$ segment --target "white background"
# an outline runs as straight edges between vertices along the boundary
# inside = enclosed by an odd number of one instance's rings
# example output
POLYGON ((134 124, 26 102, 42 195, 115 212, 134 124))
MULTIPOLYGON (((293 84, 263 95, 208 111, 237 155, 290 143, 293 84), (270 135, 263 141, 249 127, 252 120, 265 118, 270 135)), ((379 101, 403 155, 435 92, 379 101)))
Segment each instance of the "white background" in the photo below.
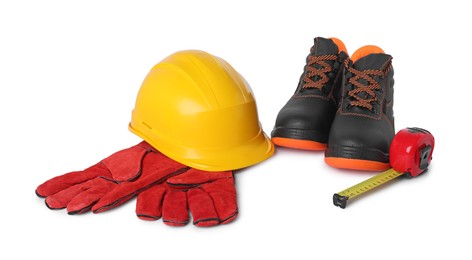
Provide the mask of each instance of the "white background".
POLYGON ((315 259, 472 259, 470 250, 472 178, 468 163, 470 159, 470 125, 471 69, 470 10, 464 4, 468 1, 405 1, 387 1, 309 1, 233 1, 0 1, 0 158, 1 172, 0 259, 150 259, 315 259), (153 222, 139 220, 134 213, 135 199, 107 213, 70 216, 63 210, 50 211, 34 193, 37 186, 48 179, 69 171, 83 169, 116 151, 133 145, 141 140, 127 130, 136 95, 142 81, 152 66, 171 53, 186 49, 200 49, 224 58, 244 76, 251 85, 257 100, 260 122, 269 135, 278 112, 294 91, 305 62, 305 58, 316 36, 337 37, 344 41, 350 54, 363 45, 376 44, 394 57, 396 131, 412 125, 431 130, 436 139, 436 147, 429 173, 416 179, 400 179, 356 201, 343 210, 332 205, 332 194, 370 177, 372 173, 342 171, 328 167, 323 161, 323 153, 280 149, 267 161, 239 172, 236 176, 240 215, 232 224, 210 228, 199 228, 190 224, 180 228, 165 226, 161 220, 153 222))

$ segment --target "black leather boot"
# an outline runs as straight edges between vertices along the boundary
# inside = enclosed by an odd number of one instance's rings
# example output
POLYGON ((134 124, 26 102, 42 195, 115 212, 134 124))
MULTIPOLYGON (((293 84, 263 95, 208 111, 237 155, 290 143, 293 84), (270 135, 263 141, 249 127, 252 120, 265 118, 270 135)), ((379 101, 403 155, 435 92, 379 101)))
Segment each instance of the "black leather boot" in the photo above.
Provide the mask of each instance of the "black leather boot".
POLYGON ((325 161, 328 165, 339 168, 376 171, 384 170, 389 168, 389 150, 390 144, 395 134, 393 110, 393 88, 394 84, 392 62, 392 57, 376 46, 364 46, 355 52, 349 61, 345 62, 345 74, 343 80, 342 99, 330 131, 328 147, 325 153, 325 161))
POLYGON ((340 73, 343 63, 348 57, 346 49, 344 45, 339 39, 333 38, 329 39, 318 37, 314 39, 314 44, 306 60, 306 63, 297 88, 294 94, 279 112, 276 121, 275 126, 271 134, 272 140, 275 145, 299 149, 314 150, 325 150, 328 140, 329 131, 334 118, 340 97, 341 77, 342 73, 340 73))

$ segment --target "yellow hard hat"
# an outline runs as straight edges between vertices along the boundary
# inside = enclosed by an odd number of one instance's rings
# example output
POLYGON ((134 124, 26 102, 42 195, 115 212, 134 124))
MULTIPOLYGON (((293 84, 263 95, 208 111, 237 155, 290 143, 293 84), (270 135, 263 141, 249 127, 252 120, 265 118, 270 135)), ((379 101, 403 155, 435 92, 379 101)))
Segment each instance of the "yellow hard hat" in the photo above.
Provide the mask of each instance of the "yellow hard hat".
POLYGON ((183 164, 197 169, 209 171, 220 171, 233 170, 253 165, 270 157, 274 151, 273 144, 263 131, 258 118, 256 103, 251 89, 245 79, 224 60, 205 52, 196 50, 188 50, 174 53, 163 60, 153 67, 144 80, 138 94, 129 129, 168 157, 183 164))

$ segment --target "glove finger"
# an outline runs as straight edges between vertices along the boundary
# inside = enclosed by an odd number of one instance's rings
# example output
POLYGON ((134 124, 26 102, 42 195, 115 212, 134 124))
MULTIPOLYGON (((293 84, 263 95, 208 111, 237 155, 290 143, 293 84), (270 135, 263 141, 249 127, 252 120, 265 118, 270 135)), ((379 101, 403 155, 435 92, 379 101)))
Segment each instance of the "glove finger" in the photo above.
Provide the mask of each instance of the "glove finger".
POLYGON ((162 217, 162 206, 163 198, 166 192, 166 188, 162 185, 157 185, 139 194, 137 198, 136 211, 137 217, 143 220, 156 220, 162 217))
POLYGON ((192 214, 193 220, 193 224, 200 227, 207 226, 212 226, 217 225, 221 222, 216 211, 215 206, 212 199, 209 194, 198 188, 188 190, 188 200, 189 208, 192 214))
POLYGON ((73 186, 96 178, 99 176, 107 177, 111 177, 111 173, 103 164, 99 163, 92 166, 83 171, 78 171, 70 172, 60 176, 55 177, 49 180, 38 186, 36 190, 36 194, 40 197, 46 197, 57 193, 61 191, 69 188, 73 186))
POLYGON ((201 186, 202 189, 209 194, 212 199, 214 206, 221 224, 226 224, 234 220, 238 213, 237 200, 237 196, 233 178, 226 178, 228 179, 223 179, 201 186))
POLYGON ((51 209, 61 209, 66 208, 69 203, 73 198, 85 190, 80 185, 76 185, 69 188, 47 197, 45 200, 46 206, 51 209))
POLYGON ((98 187, 103 187, 101 186, 107 187, 110 185, 117 185, 102 178, 95 178, 97 179, 90 180, 83 183, 72 186, 57 193, 47 197, 45 201, 47 207, 51 209, 62 209, 67 207, 69 212, 70 203, 74 204, 80 204, 80 200, 84 198, 83 193, 90 189, 98 187))
POLYGON ((163 202, 162 215, 164 223, 171 226, 182 226, 186 225, 189 221, 189 217, 186 192, 175 190, 175 191, 171 190, 166 193, 163 202))
POLYGON ((113 182, 103 179, 99 178, 89 182, 90 186, 85 188, 84 191, 78 194, 68 203, 67 208, 68 214, 72 215, 77 214, 83 213, 89 211, 94 204, 102 197, 116 186, 117 184, 113 182))

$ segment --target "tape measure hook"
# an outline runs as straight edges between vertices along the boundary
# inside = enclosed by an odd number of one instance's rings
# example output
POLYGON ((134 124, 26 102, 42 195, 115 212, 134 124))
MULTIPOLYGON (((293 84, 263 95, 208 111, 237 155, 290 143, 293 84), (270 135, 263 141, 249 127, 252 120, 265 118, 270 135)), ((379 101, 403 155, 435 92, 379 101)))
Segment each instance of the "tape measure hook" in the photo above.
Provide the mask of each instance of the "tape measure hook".
POLYGON ((347 203, 347 202, 349 198, 348 196, 343 196, 338 194, 334 194, 333 197, 333 201, 334 205, 344 209, 346 207, 347 203))

